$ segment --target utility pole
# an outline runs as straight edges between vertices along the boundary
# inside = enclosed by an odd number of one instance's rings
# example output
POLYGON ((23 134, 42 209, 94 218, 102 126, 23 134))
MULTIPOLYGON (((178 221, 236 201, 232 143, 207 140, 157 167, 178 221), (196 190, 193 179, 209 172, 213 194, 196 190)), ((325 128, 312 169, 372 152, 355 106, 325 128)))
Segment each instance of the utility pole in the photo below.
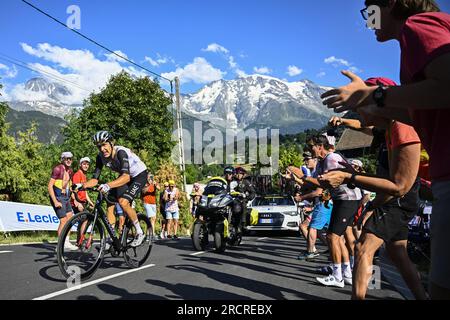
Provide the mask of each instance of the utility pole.
POLYGON ((180 88, 179 78, 175 77, 175 81, 176 103, 176 121, 178 133, 179 156, 180 170, 182 174, 183 178, 183 182, 182 191, 186 191, 186 187, 185 164, 184 153, 183 132, 181 114, 180 88))

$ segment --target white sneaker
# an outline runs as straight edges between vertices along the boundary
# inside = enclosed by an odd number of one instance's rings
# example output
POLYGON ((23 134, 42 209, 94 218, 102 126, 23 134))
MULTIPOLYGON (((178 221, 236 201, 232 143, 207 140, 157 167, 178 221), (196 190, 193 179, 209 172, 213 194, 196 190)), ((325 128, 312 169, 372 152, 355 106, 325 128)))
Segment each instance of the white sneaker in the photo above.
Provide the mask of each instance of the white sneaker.
POLYGON ((145 237, 144 234, 137 234, 135 238, 131 244, 131 247, 136 247, 142 244, 143 241, 145 237))
POLYGON ((322 278, 318 277, 317 276, 316 280, 323 285, 328 286, 332 286, 342 288, 345 286, 344 280, 339 281, 332 275, 322 278))
POLYGON ((71 251, 75 251, 79 249, 79 247, 70 243, 70 241, 66 241, 64 244, 64 250, 71 251))
POLYGON ((350 277, 343 277, 344 283, 348 285, 352 285, 352 278, 350 277))
POLYGON ((163 239, 165 239, 165 236, 163 232, 160 233, 160 238, 163 239))

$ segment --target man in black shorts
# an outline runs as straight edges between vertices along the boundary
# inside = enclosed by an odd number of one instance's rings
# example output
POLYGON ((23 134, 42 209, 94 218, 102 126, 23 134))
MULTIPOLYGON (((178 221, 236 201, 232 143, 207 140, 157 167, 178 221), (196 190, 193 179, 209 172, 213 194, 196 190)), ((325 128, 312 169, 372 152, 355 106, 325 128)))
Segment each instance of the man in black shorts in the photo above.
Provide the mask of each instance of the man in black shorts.
MULTIPOLYGON (((121 175, 113 181, 100 185, 99 188, 101 192, 108 193, 111 189, 111 194, 117 199, 119 204, 135 226, 137 233, 131 245, 135 247, 140 245, 144 239, 144 235, 139 223, 136 211, 132 206, 133 200, 139 196, 147 181, 147 177, 148 173, 146 165, 130 149, 120 146, 115 146, 113 137, 108 131, 99 131, 94 135, 93 140, 99 151, 96 161, 96 167, 94 173, 93 178, 83 185, 83 188, 90 188, 97 185, 103 166, 107 166, 113 171, 117 172, 121 175)), ((115 223, 114 204, 108 204, 108 220, 113 226, 115 223)))
MULTIPOLYGON (((58 229, 58 237, 60 234, 64 226, 73 214, 73 209, 70 202, 70 197, 71 193, 70 188, 73 172, 71 168, 73 158, 73 154, 70 152, 63 152, 61 155, 61 163, 53 168, 51 177, 48 184, 48 190, 51 204, 60 222, 58 229)), ((79 248, 69 242, 69 237, 67 237, 64 242, 65 250, 76 250, 79 248)))
POLYGON ((372 267, 374 254, 379 247, 385 243, 387 252, 392 261, 399 270, 409 288, 417 299, 426 299, 427 295, 420 281, 417 270, 408 257, 407 249, 408 229, 408 224, 418 210, 418 182, 416 178, 419 166, 421 145, 419 137, 412 127, 402 123, 364 113, 362 110, 358 110, 365 124, 374 124, 387 129, 386 143, 389 155, 389 168, 390 174, 389 178, 377 177, 355 172, 333 171, 320 177, 321 181, 334 186, 344 183, 352 183, 357 186, 377 193, 376 198, 367 205, 360 218, 365 221, 362 234, 356 246, 354 277, 352 299, 364 299, 366 294, 369 280, 372 274, 372 267))
MULTIPOLYGON (((354 215, 357 213, 359 202, 362 197, 360 189, 351 189, 346 185, 342 185, 338 187, 330 190, 333 202, 333 208, 330 223, 327 232, 327 237, 332 263, 333 261, 333 274, 323 278, 315 278, 318 282, 326 286, 331 286, 343 288, 347 284, 352 285, 352 273, 349 253, 344 242, 343 236, 346 231, 352 224, 354 215)), ((310 147, 315 156, 321 159, 321 173, 325 173, 343 167, 341 163, 345 162, 344 158, 336 153, 330 152, 331 147, 326 136, 320 135, 313 138, 312 143, 310 147)))

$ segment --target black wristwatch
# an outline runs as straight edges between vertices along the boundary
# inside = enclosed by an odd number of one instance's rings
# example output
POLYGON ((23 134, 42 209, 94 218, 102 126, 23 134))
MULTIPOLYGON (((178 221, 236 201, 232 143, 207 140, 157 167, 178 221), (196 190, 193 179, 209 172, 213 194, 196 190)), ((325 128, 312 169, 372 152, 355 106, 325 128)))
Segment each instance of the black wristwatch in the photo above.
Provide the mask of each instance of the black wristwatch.
POLYGON ((387 94, 387 87, 385 87, 381 85, 379 85, 377 89, 373 92, 373 99, 378 107, 381 108, 385 106, 385 101, 387 94))
POLYGON ((350 189, 354 189, 356 188, 355 181, 356 173, 352 173, 351 177, 348 183, 347 182, 347 187, 350 189))

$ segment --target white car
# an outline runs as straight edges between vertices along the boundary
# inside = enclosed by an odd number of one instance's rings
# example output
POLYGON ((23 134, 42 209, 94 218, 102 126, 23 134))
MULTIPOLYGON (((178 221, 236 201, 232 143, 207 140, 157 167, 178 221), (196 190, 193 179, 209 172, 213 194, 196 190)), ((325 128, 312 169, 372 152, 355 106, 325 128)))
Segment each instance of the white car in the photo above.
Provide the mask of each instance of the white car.
POLYGON ((245 228, 250 231, 267 230, 294 231, 299 231, 299 227, 301 220, 299 210, 292 196, 286 195, 268 195, 264 196, 257 196, 252 202, 249 211, 253 209, 258 212, 258 216, 257 223, 252 225, 248 224, 249 225, 245 228))

